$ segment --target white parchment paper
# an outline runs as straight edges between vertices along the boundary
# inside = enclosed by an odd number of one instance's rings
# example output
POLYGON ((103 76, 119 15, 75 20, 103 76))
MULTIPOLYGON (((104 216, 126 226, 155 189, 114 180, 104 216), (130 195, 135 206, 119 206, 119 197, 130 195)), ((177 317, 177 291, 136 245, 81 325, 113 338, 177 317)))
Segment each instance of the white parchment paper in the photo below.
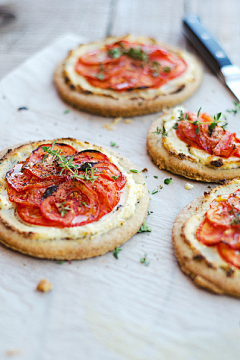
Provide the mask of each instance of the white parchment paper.
MULTIPOLYGON (((0 246, 0 358, 47 360, 58 359, 145 360, 174 359, 178 360, 227 359, 238 359, 240 347, 240 300, 224 296, 220 297, 199 289, 179 269, 173 251, 171 240, 172 225, 177 215, 185 205, 208 189, 209 184, 199 183, 182 178, 160 170, 151 162, 146 152, 146 136, 149 125, 156 118, 156 114, 133 118, 131 123, 119 122, 112 131, 103 126, 111 123, 113 119, 95 116, 74 110, 60 100, 53 85, 52 78, 55 67, 67 54, 70 49, 76 47, 82 39, 68 34, 32 58, 6 77, 0 84, 0 148, 26 141, 70 136, 109 147, 111 141, 116 143, 118 151, 135 163, 141 169, 147 167, 146 180, 150 191, 150 214, 146 223, 152 228, 152 232, 137 234, 123 246, 117 261, 111 252, 101 257, 80 261, 65 262, 62 266, 56 262, 30 258, 0 246), (48 278, 55 288, 45 295, 34 290, 41 278, 48 278), (139 262, 146 252, 150 263, 148 267, 139 262), (164 186, 163 179, 172 176, 173 183, 164 186), (183 186, 188 182, 194 185, 194 190, 186 190, 183 186), (152 196, 151 194, 160 184, 164 188, 152 196), (28 110, 17 110, 26 106, 28 110)), ((201 89, 184 104, 189 110, 197 111, 201 105, 203 110, 213 114, 233 107, 234 98, 222 84, 212 75, 205 75, 201 89)), ((240 131, 240 115, 229 117, 230 122, 229 129, 240 131)))

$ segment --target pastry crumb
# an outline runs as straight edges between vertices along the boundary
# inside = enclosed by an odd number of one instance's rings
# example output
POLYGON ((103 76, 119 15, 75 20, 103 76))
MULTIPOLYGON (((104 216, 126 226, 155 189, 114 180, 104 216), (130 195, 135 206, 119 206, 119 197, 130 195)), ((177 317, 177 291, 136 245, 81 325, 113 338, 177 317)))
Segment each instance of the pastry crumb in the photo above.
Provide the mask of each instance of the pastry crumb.
POLYGON ((190 190, 194 187, 194 185, 187 183, 185 185, 185 189, 190 190))
POLYGON ((43 292, 49 292, 52 288, 53 286, 51 282, 46 279, 42 279, 42 281, 41 279, 37 287, 37 290, 43 292))
POLYGON ((109 130, 114 130, 114 125, 116 125, 120 122, 121 122, 123 118, 122 117, 119 117, 115 118, 111 124, 107 124, 103 126, 109 130))
POLYGON ((6 351, 6 356, 12 356, 19 355, 23 352, 19 349, 10 349, 6 351))
POLYGON ((125 119, 124 122, 124 123, 128 124, 132 123, 133 120, 129 119, 125 119))

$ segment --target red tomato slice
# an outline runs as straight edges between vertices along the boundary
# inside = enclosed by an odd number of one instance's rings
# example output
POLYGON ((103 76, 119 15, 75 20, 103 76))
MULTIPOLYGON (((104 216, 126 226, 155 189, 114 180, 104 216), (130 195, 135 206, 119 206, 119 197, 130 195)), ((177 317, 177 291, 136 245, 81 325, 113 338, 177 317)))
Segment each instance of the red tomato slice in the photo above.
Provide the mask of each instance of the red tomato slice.
POLYGON ((226 230, 225 231, 223 235, 221 240, 222 242, 227 244, 232 248, 236 250, 240 250, 240 232, 239 225, 237 229, 236 226, 234 226, 226 230))
POLYGON ((27 223, 34 224, 32 225, 46 226, 57 227, 61 227, 61 225, 59 223, 48 220, 44 218, 40 212, 40 211, 39 207, 31 206, 23 206, 19 204, 17 204, 17 212, 20 218, 27 223))
POLYGON ((119 45, 115 44, 115 45, 102 48, 103 49, 98 49, 90 51, 87 53, 82 55, 79 59, 79 61, 88 66, 98 65, 101 63, 105 65, 111 63, 115 63, 119 62, 119 58, 115 59, 108 55, 108 51, 110 48, 117 47, 119 48, 119 45))
POLYGON ((231 205, 227 202, 227 198, 226 201, 213 201, 206 215, 206 218, 216 227, 218 226, 222 228, 222 227, 226 228, 230 226, 231 225, 231 221, 233 217, 233 213, 231 216, 232 209, 231 205))
POLYGON ((121 71, 121 67, 124 66, 124 61, 119 59, 113 59, 116 61, 109 61, 108 63, 104 63, 104 66, 98 63, 90 66, 83 63, 81 58, 79 59, 76 65, 75 70, 75 71, 81 75, 89 78, 96 79, 101 76, 102 76, 104 81, 108 79, 115 74, 120 71, 121 71))
MULTIPOLYGON (((48 179, 58 178, 61 168, 59 168, 57 161, 53 161, 53 158, 50 154, 43 162, 43 157, 46 153, 42 148, 43 146, 51 148, 53 144, 44 144, 39 146, 36 150, 34 150, 30 156, 25 162, 23 166, 23 169, 33 175, 43 180, 48 179)), ((56 143, 53 148, 53 150, 61 151, 60 155, 70 156, 76 153, 75 149, 69 145, 56 143)))
POLYGON ((104 154, 97 150, 91 149, 86 149, 88 150, 84 150, 77 153, 76 154, 73 159, 72 163, 80 165, 86 162, 102 162, 102 161, 106 162, 110 162, 109 158, 104 154))
POLYGON ((96 170, 95 174, 93 175, 99 175, 104 178, 106 178, 111 181, 114 181, 120 190, 121 189, 124 187, 124 186, 126 182, 126 176, 123 174, 121 172, 117 167, 115 164, 107 162, 100 162, 93 165, 93 166, 96 170))
POLYGON ((56 222, 65 227, 85 225, 86 224, 95 221, 99 219, 99 214, 100 206, 97 195, 93 189, 89 189, 84 183, 77 180, 69 180, 59 185, 52 194, 51 190, 49 197, 47 193, 41 204, 40 211, 45 218, 56 222))
POLYGON ((94 190, 98 195, 100 204, 101 204, 100 217, 101 217, 112 211, 113 209, 118 203, 120 199, 120 195, 118 189, 118 187, 116 183, 100 177, 92 183, 89 181, 87 181, 86 186, 89 188, 94 190))
POLYGON ((10 186, 8 186, 7 190, 9 198, 11 202, 19 203, 23 205, 32 206, 40 206, 41 200, 43 195, 47 188, 48 187, 38 188, 39 187, 29 189, 25 191, 19 192, 18 192, 13 188, 10 186))
POLYGON ((220 242, 225 229, 222 227, 216 227, 206 219, 200 224, 200 225, 197 230, 196 233, 197 240, 208 246, 210 246, 218 244, 220 242))
POLYGON ((218 251, 221 257, 227 262, 239 268, 240 268, 240 251, 232 249, 229 245, 222 243, 220 243, 216 246, 218 246, 218 251))
POLYGON ((48 179, 50 180, 42 180, 34 176, 30 175, 30 173, 21 171, 23 163, 22 162, 16 165, 15 165, 13 169, 9 171, 6 175, 6 177, 8 184, 12 186, 15 190, 19 192, 34 188, 48 187, 54 184, 54 180, 48 179))

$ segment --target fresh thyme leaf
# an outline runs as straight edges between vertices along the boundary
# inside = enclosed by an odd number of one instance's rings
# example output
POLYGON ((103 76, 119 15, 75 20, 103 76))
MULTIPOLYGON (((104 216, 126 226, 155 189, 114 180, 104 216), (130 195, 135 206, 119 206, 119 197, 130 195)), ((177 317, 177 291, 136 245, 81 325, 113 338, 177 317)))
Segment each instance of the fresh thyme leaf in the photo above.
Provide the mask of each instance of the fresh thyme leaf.
POLYGON ((86 202, 82 202, 82 203, 86 208, 87 206, 86 202))
POLYGON ((138 173, 138 170, 134 169, 130 169, 130 172, 137 173, 138 173))
POLYGON ((240 108, 240 103, 236 101, 234 102, 235 108, 230 110, 225 110, 229 113, 233 113, 235 116, 240 108))
POLYGON ((66 213, 70 210, 71 210, 69 206, 70 205, 64 206, 65 203, 64 202, 58 206, 58 210, 61 215, 61 217, 64 217, 66 213))
POLYGON ((168 185, 172 182, 172 178, 166 178, 165 180, 164 178, 164 183, 168 185))
POLYGON ((156 131, 152 132, 152 134, 156 134, 158 135, 162 134, 163 138, 164 137, 168 136, 168 132, 166 130, 164 124, 162 129, 158 127, 157 126, 156 131))
POLYGON ((108 50, 108 54, 111 58, 116 59, 117 59, 122 55, 122 51, 118 48, 113 48, 108 50))
POLYGON ((116 247, 113 252, 113 256, 117 259, 118 259, 118 255, 121 250, 122 252, 122 248, 120 248, 116 247))
POLYGON ((120 175, 115 175, 117 176, 112 176, 113 179, 117 181, 120 175))
POLYGON ((229 212, 229 213, 234 215, 234 218, 232 219, 230 224, 232 225, 236 225, 240 223, 240 214, 235 211, 235 207, 232 203, 232 208, 229 212))
POLYGON ((158 179, 158 176, 152 176, 157 179, 158 179))
POLYGON ((199 125, 198 125, 195 131, 196 135, 200 134, 199 133, 199 125))
POLYGON ((64 111, 64 114, 66 114, 70 112, 70 110, 68 109, 64 111))
POLYGON ((199 118, 200 112, 202 108, 203 107, 200 107, 197 114, 197 118, 199 118))
POLYGON ((147 259, 147 253, 145 253, 144 257, 140 259, 140 262, 146 265, 147 267, 150 263, 147 259))
POLYGON ((153 194, 159 193, 157 192, 160 190, 156 189, 152 191, 152 195, 153 194))
POLYGON ((148 226, 147 226, 146 222, 144 219, 143 223, 138 231, 138 233, 145 232, 150 232, 153 230, 148 226))
POLYGON ((176 122, 174 126, 172 128, 176 130, 178 130, 178 122, 176 122))
POLYGON ((60 260, 55 262, 58 264, 62 264, 60 265, 65 264, 65 261, 62 261, 60 260))
POLYGON ((167 66, 163 68, 164 73, 166 73, 170 72, 170 67, 167 66))
POLYGON ((160 65, 157 61, 153 61, 151 65, 149 67, 152 71, 153 78, 154 77, 156 78, 159 77, 160 73, 160 65))
POLYGON ((140 48, 135 48, 131 47, 127 50, 124 50, 124 54, 134 59, 143 61, 144 62, 148 62, 148 57, 147 53, 146 53, 140 48))
POLYGON ((95 74, 95 78, 96 78, 101 81, 104 80, 105 76, 104 73, 100 72, 101 73, 97 73, 95 74))
POLYGON ((110 142, 111 146, 113 147, 117 144, 115 142, 110 142))

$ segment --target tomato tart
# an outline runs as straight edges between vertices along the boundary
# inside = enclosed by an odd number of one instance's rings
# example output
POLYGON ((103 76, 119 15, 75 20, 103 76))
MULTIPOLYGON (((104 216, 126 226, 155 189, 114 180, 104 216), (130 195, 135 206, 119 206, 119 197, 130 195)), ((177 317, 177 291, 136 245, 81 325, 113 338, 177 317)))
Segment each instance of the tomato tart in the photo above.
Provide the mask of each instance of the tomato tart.
POLYGON ((235 179, 217 187, 192 202, 182 210, 176 219, 173 228, 173 243, 177 259, 183 271, 192 278, 196 285, 203 287, 219 294, 228 294, 240 297, 240 179, 235 179))
POLYGON ((154 163, 161 169, 165 169, 182 176, 199 181, 214 182, 220 183, 240 176, 240 139, 237 138, 236 134, 227 130, 227 123, 224 117, 219 113, 213 117, 206 113, 200 111, 194 112, 187 111, 182 107, 176 107, 167 111, 151 124, 148 132, 147 141, 147 149, 154 163))
POLYGON ((202 77, 202 67, 193 55, 185 51, 161 44, 150 38, 129 36, 121 37, 109 37, 102 41, 82 45, 70 52, 68 56, 57 68, 54 75, 54 81, 59 94, 65 102, 81 110, 105 116, 133 116, 156 112, 165 107, 170 107, 181 102, 193 94, 200 84, 202 77))
POLYGON ((8 149, 1 153, 0 168, 0 242, 13 249, 29 255, 41 258, 66 260, 75 259, 82 259, 100 255, 112 250, 132 237, 139 229, 147 214, 148 206, 148 191, 142 176, 131 162, 119 154, 109 149, 96 146, 69 138, 52 141, 42 141, 30 143, 8 149))

